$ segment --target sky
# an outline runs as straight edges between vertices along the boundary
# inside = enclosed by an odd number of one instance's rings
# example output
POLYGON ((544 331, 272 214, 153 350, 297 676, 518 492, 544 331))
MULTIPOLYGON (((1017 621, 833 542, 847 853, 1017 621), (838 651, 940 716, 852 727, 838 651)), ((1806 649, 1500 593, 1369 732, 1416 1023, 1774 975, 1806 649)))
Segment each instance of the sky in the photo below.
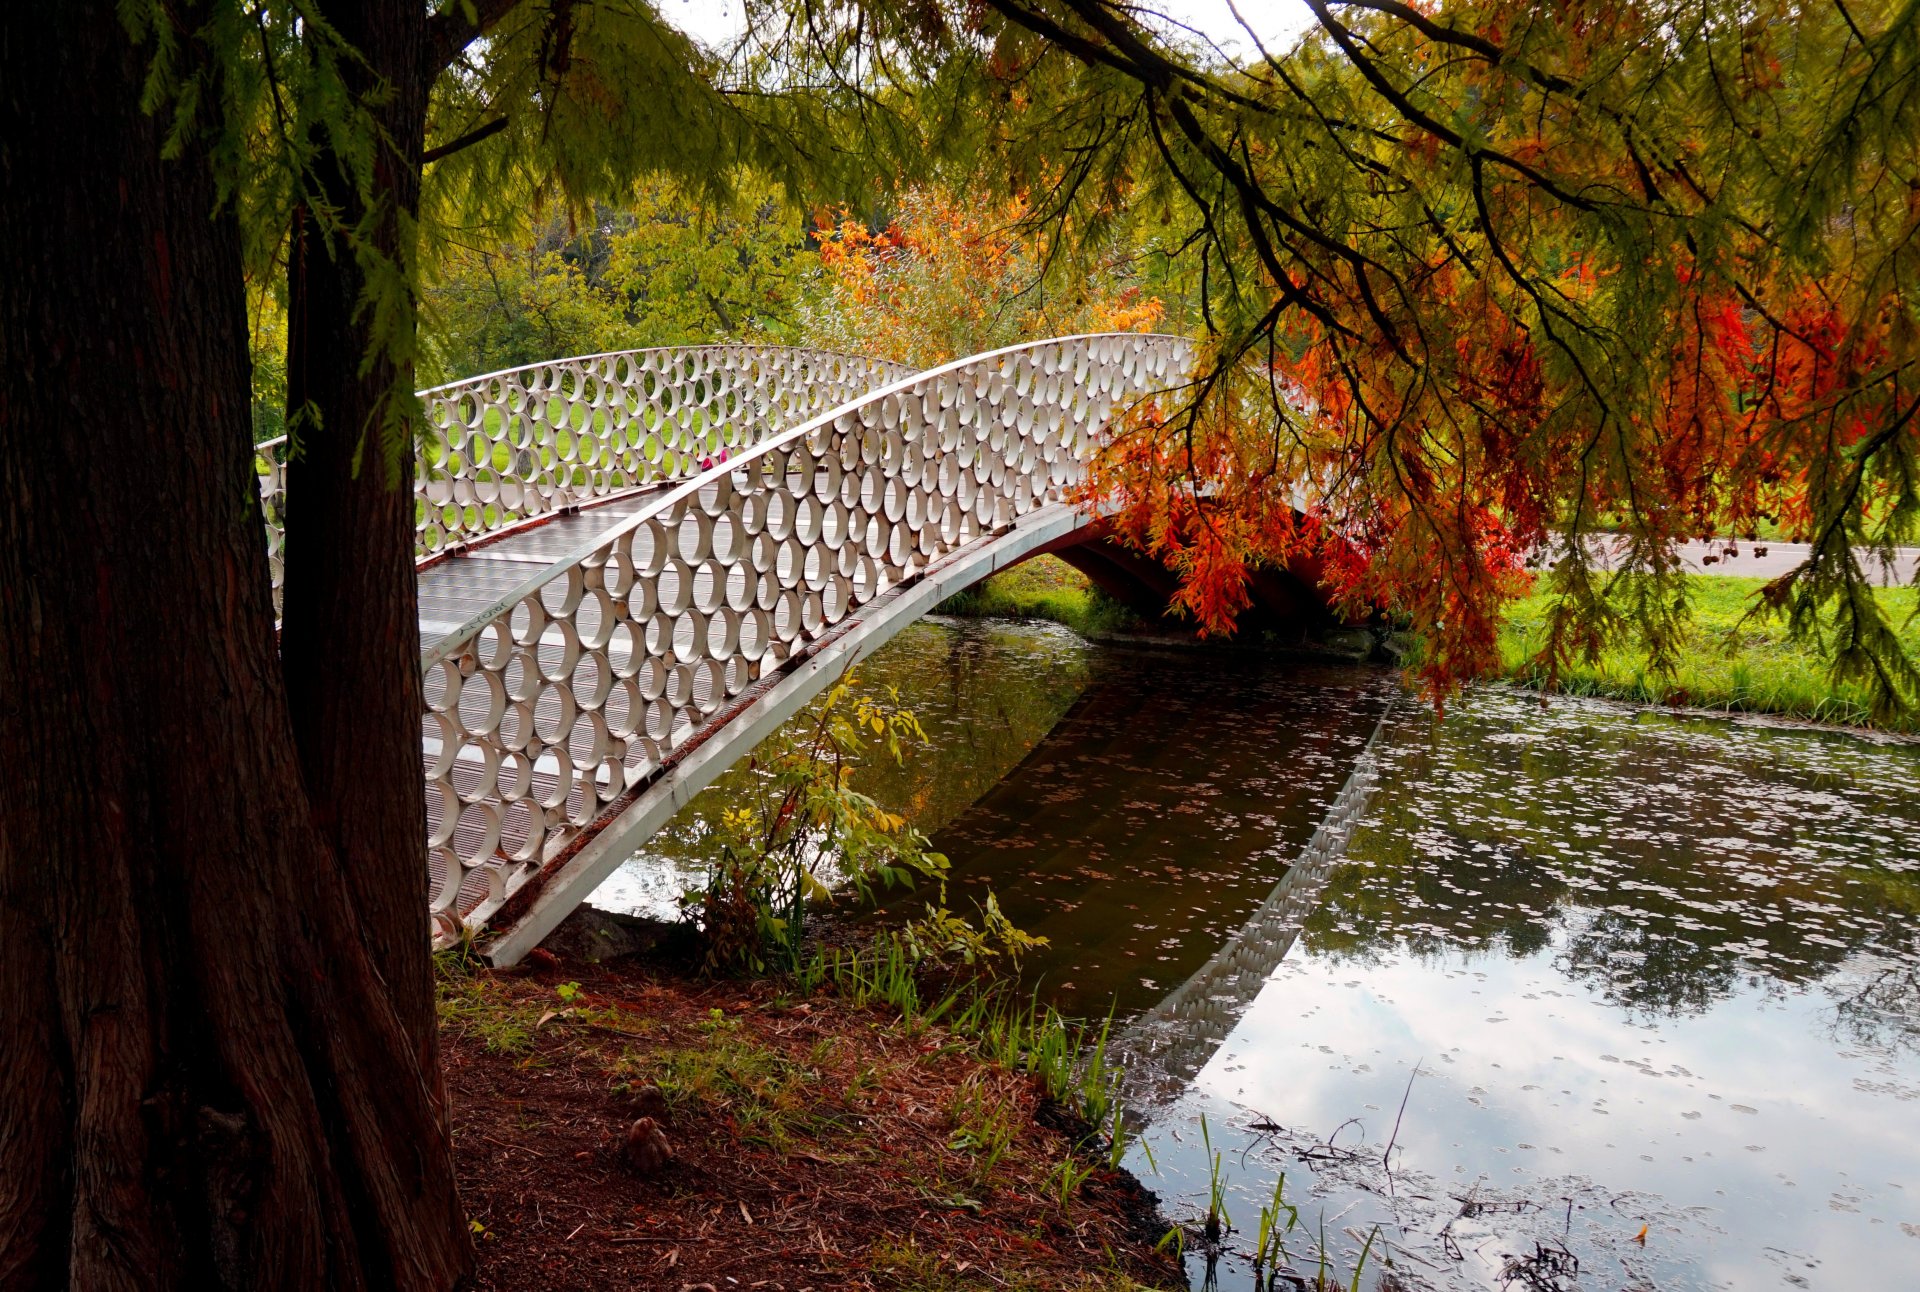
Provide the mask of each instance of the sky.
MULTIPOLYGON (((1146 0, 1153 10, 1215 42, 1227 52, 1245 56, 1255 53, 1240 20, 1234 15, 1234 8, 1271 51, 1287 46, 1314 21, 1303 0, 1212 0, 1146 0)), ((742 0, 657 0, 660 11, 690 34, 709 44, 721 44, 739 34, 743 21, 742 0)))

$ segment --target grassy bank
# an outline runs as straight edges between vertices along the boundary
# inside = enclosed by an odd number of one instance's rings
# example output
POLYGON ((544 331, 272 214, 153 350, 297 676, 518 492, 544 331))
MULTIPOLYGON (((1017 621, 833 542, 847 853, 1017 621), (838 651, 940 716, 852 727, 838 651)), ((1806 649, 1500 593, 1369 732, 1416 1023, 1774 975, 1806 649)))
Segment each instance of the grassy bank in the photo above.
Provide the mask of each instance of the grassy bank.
MULTIPOLYGON (((1692 617, 1677 666, 1670 676, 1652 671, 1641 653, 1625 645, 1608 650, 1595 664, 1578 663, 1563 672, 1557 685, 1564 692, 1675 706, 1778 715, 1846 725, 1876 725, 1899 731, 1920 730, 1920 723, 1910 717, 1883 724, 1872 723, 1864 687, 1832 684, 1825 661, 1809 646, 1789 641, 1783 619, 1743 621, 1765 579, 1691 575, 1692 617)), ((1499 635, 1503 667, 1509 680, 1536 688, 1545 682, 1533 659, 1544 641, 1549 597, 1538 593, 1513 605, 1499 635)), ((1909 650, 1920 650, 1920 625, 1910 620, 1916 599, 1912 589, 1896 588, 1878 591, 1909 650)))
POLYGON ((1087 637, 1122 631, 1138 623, 1125 607, 1105 596, 1074 568, 1052 556, 1039 556, 997 574, 943 602, 934 613, 963 617, 1033 619, 1060 623, 1087 637))
MULTIPOLYGON (((1565 693, 1731 712, 1748 712, 1905 732, 1920 731, 1920 717, 1874 723, 1864 688, 1854 684, 1833 685, 1821 656, 1807 645, 1789 642, 1783 620, 1742 622, 1765 581, 1757 578, 1690 575, 1694 614, 1676 670, 1666 677, 1653 671, 1639 652, 1625 645, 1613 648, 1594 664, 1579 663, 1563 672, 1557 686, 1565 693)), ((1089 637, 1137 626, 1124 609, 1101 595, 1076 570, 1052 557, 1040 557, 993 577, 942 604, 939 612, 963 616, 1041 619, 1061 623, 1089 637)), ((1532 662, 1543 643, 1549 597, 1540 593, 1514 603, 1499 635, 1503 669, 1506 680, 1536 689, 1544 684, 1543 672, 1532 662)), ((1893 588, 1878 592, 1910 650, 1920 652, 1920 623, 1908 621, 1916 603, 1913 589, 1893 588)))
POLYGON ((1106 1097, 1098 1065, 1075 1059, 1077 1038, 1047 1019, 922 998, 903 965, 883 958, 820 960, 796 979, 714 982, 624 960, 598 965, 544 958, 535 973, 498 974, 443 960, 439 991, 445 1068, 453 1104, 457 1168, 481 1263, 481 1289, 743 1286, 951 1292, 977 1288, 1118 1292, 1183 1286, 1171 1258, 1155 1252, 1155 1208, 1082 1118, 1106 1097))

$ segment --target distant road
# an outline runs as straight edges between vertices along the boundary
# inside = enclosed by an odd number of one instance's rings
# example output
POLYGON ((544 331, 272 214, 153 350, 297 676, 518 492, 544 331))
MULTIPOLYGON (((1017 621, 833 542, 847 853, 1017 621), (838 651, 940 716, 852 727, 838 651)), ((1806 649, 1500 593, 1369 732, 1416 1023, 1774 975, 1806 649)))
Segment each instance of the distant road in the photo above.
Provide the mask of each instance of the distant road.
MULTIPOLYGON (((1680 545, 1678 552, 1686 569, 1694 573, 1717 576, 1774 578, 1786 573, 1806 560, 1811 546, 1805 543, 1780 541, 1752 542, 1733 540, 1690 541, 1680 545)), ((1862 553, 1863 565, 1870 579, 1880 586, 1911 584, 1920 565, 1920 548, 1901 548, 1890 572, 1862 553)), ((1597 549, 1611 542, 1607 537, 1597 537, 1593 540, 1597 549)))

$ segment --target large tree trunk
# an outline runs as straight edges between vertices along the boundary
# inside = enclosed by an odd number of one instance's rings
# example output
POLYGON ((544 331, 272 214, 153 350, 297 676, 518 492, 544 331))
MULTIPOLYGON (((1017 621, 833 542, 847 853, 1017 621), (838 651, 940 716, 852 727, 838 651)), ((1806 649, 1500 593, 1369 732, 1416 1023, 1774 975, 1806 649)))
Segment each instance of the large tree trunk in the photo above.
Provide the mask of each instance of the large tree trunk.
POLYGON ((409 345, 415 322, 409 273, 392 277, 386 309, 367 308, 367 272, 350 244, 363 237, 377 255, 398 266, 412 263, 408 232, 417 207, 429 74, 424 53, 427 6, 416 0, 332 0, 319 6, 333 29, 359 56, 342 62, 349 89, 366 100, 386 140, 375 158, 371 207, 326 144, 332 136, 312 122, 300 123, 321 146, 314 169, 329 205, 357 236, 328 238, 309 215, 296 220, 289 253, 288 422, 296 448, 287 472, 287 514, 282 649, 296 744, 317 822, 339 859, 379 966, 405 1019, 415 1020, 422 1066, 438 1074, 432 1017, 419 652, 410 441, 394 451, 388 437, 412 430, 394 399, 412 394, 406 381, 397 382, 392 347, 409 345), (394 333, 375 338, 376 320, 394 333))
MULTIPOLYGON (((202 154, 161 162, 163 125, 137 110, 149 52, 132 47, 112 1, 0 4, 0 536, 0 1288, 449 1288, 471 1263, 435 1087, 424 981, 409 982, 397 1008, 381 972, 388 930, 363 928, 361 912, 413 903, 418 940, 419 853, 349 872, 327 842, 340 828, 334 803, 317 818, 305 787, 276 644, 249 435, 247 357, 237 231, 230 213, 212 218, 215 192, 202 154)), ((367 553, 348 529, 330 553, 342 565, 391 564, 387 545, 367 553)), ((418 768, 383 790, 417 804, 418 768)), ((180 76, 198 70, 195 42, 181 31, 180 76)), ((362 678, 358 645, 345 649, 344 676, 362 678)))

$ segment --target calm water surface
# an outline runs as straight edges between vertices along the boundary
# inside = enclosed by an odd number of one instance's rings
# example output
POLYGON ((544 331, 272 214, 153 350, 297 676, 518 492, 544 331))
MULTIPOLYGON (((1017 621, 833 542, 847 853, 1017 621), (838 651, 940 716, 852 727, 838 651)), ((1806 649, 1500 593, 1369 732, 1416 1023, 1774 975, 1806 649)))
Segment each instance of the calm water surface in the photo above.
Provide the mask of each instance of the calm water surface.
MULTIPOLYGON (((1051 942, 1026 968, 1064 1009, 1096 1014, 1115 1004, 1139 1136, 1128 1162, 1180 1217, 1198 1219, 1208 1191, 1201 1116, 1221 1156, 1234 1235, 1213 1265, 1189 1252, 1195 1286, 1253 1287, 1246 1249, 1279 1173, 1301 1220, 1287 1246, 1292 1270, 1348 1277, 1370 1236, 1364 1287, 1616 1289, 1920 1289, 1920 748, 1805 730, 1671 717, 1486 690, 1449 706, 1443 721, 1367 669, 1290 669, 1197 657, 1099 650, 1049 627, 928 622, 909 631, 865 670, 917 709, 941 750, 868 786, 913 813, 955 863, 957 906, 991 886, 1012 919, 1051 942)), ((654 909, 700 871, 704 814, 723 783, 595 898, 600 904, 654 909)))

